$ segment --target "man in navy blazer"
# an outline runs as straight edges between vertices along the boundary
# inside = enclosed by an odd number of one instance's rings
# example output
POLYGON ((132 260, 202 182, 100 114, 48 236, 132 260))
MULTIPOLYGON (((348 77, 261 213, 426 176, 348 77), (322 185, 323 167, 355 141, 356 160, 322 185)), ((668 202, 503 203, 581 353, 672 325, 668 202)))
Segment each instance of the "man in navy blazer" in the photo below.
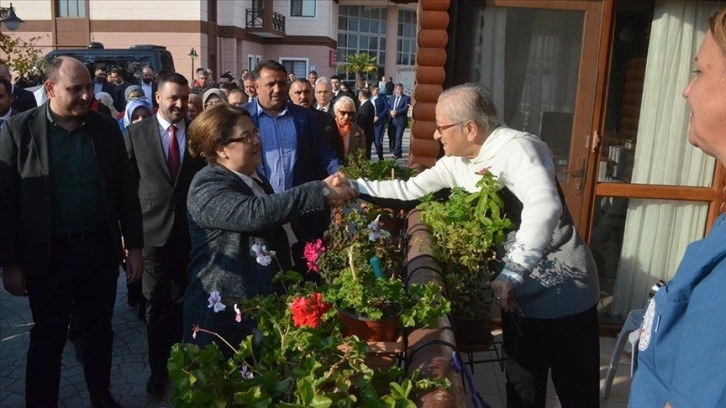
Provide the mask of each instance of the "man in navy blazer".
POLYGON ((403 94, 403 85, 400 83, 395 86, 395 94, 389 98, 389 104, 388 108, 390 115, 390 120, 395 130, 394 157, 398 159, 402 158, 402 143, 404 130, 406 130, 408 118, 407 114, 411 100, 408 96, 403 94))
POLYGON ((371 88, 375 110, 374 125, 374 144, 378 158, 381 162, 383 159, 383 139, 388 117, 390 116, 385 95, 380 94, 381 91, 379 87, 374 85, 371 88))
MULTIPOLYGON (((320 135, 319 128, 311 110, 287 101, 289 97, 286 68, 275 60, 267 60, 258 64, 254 71, 257 98, 245 105, 254 123, 260 130, 262 150, 262 163, 260 171, 270 182, 275 192, 281 192, 309 181, 320 180, 323 174, 331 175, 338 171, 340 165, 335 151, 320 135)), ((299 218, 293 224, 298 234, 298 244, 292 247, 293 255, 299 259, 305 243, 321 237, 329 222, 324 212, 308 214, 299 218)))
POLYGON ((258 98, 244 106, 250 113, 254 124, 260 129, 262 142, 263 172, 277 193, 309 181, 318 179, 318 169, 324 169, 328 175, 338 171, 339 163, 333 148, 316 136, 319 132, 310 110, 288 102, 288 93, 287 74, 285 68, 276 61, 270 60, 259 63, 254 71, 258 98))

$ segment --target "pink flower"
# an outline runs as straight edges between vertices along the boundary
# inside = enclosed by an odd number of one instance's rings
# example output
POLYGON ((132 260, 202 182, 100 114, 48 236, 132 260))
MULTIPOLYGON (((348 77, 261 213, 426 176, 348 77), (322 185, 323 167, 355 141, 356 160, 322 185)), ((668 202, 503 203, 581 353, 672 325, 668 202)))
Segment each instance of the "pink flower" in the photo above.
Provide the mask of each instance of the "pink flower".
POLYGON ((316 264, 317 261, 320 256, 326 249, 321 239, 318 239, 314 242, 309 242, 305 244, 304 251, 304 256, 307 262, 307 266, 310 271, 318 272, 318 268, 316 264))
POLYGON ((323 316, 329 309, 330 305, 324 301, 321 293, 314 292, 305 297, 297 297, 290 307, 295 327, 306 327, 317 328, 323 316))
POLYGON ((480 170, 479 174, 484 175, 488 172, 489 172, 490 167, 486 167, 481 170, 480 170))
POLYGON ((235 322, 240 323, 242 319, 242 314, 236 303, 235 303, 233 307, 236 314, 235 318, 235 322))

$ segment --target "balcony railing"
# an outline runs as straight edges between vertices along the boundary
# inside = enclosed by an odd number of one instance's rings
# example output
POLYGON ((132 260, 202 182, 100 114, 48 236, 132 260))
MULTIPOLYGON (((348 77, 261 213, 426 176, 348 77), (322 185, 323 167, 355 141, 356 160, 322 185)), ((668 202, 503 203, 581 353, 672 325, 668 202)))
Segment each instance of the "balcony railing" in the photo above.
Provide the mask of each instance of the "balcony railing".
POLYGON ((259 29, 268 29, 264 31, 274 31, 282 33, 285 33, 285 16, 273 10, 271 22, 266 26, 265 24, 264 9, 256 9, 252 8, 250 9, 246 9, 246 28, 259 29))

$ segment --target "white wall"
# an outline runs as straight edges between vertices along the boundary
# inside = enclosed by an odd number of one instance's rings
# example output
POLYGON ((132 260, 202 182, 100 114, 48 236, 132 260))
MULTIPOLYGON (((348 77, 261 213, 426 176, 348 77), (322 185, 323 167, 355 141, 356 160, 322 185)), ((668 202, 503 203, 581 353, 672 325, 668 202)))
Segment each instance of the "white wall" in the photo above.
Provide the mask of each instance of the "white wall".
POLYGON ((287 35, 296 36, 321 36, 333 38, 337 38, 337 5, 330 0, 320 0, 316 1, 316 17, 290 17, 290 1, 273 1, 274 11, 286 16, 286 31, 287 35))
MULTIPOLYGON (((202 2, 198 0, 152 1, 140 0, 129 0, 125 1, 113 0, 89 0, 90 18, 94 20, 190 20, 196 21, 201 20, 206 21, 206 2, 202 2)), ((49 1, 33 0, 32 2, 42 3, 48 8, 49 1)), ((20 2, 24 4, 27 2, 20 2)))

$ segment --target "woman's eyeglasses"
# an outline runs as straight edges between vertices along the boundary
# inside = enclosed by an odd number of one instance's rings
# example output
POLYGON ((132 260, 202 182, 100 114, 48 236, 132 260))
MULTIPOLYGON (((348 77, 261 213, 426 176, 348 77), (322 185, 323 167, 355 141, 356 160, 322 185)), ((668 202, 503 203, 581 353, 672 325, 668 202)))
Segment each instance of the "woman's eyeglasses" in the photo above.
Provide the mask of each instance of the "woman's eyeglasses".
POLYGON ((243 132, 241 136, 236 138, 229 139, 225 144, 229 144, 237 142, 247 143, 253 139, 253 137, 259 137, 260 133, 259 128, 254 128, 252 132, 243 132))

